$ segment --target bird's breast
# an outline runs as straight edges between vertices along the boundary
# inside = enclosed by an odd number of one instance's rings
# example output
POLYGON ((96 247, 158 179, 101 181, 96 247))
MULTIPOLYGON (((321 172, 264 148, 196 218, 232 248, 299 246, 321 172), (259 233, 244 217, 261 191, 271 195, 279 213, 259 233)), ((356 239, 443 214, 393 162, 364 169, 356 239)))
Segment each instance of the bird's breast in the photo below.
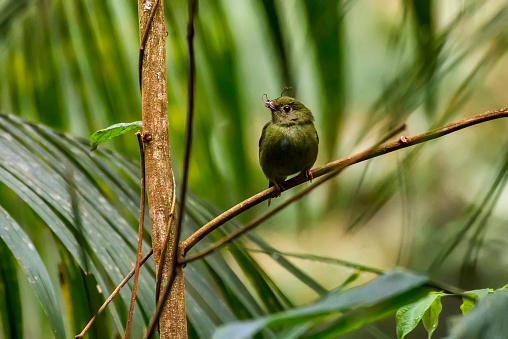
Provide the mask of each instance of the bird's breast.
POLYGON ((290 138, 286 136, 285 136, 280 140, 279 144, 279 148, 280 146, 281 151, 286 151, 290 149, 292 143, 290 138))
POLYGON ((268 178, 280 178, 295 174, 313 165, 317 157, 318 146, 318 142, 315 129, 313 125, 299 125, 283 126, 271 125, 266 132, 266 139, 263 143, 263 147, 260 151, 260 162, 265 174, 268 178))

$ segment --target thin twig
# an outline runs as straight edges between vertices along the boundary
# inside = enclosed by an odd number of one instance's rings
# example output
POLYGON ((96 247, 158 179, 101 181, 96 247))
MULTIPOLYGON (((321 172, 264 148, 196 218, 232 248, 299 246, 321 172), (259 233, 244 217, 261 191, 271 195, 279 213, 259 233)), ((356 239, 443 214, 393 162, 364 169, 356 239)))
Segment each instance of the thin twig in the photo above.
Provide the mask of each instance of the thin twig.
MULTIPOLYGON (((316 188, 340 173, 348 165, 343 165, 336 168, 331 172, 327 174, 313 184, 304 189, 278 206, 248 223, 242 228, 238 229, 215 243, 208 248, 196 254, 186 258, 178 263, 183 264, 199 259, 211 253, 225 244, 239 237, 255 227, 259 225, 289 205, 298 200, 316 188)), ((407 127, 404 123, 388 133, 388 136, 381 138, 385 140, 390 138, 407 127)), ((379 147, 379 143, 378 143, 365 152, 368 152, 379 147)))
POLYGON ((144 56, 144 51, 149 32, 158 3, 158 0, 155 0, 155 2, 151 8, 148 20, 140 42, 140 46, 138 60, 138 76, 139 80, 140 92, 142 91, 142 68, 144 56))
POLYGON ((343 166, 328 174, 314 183, 279 205, 273 209, 265 213, 264 214, 248 223, 243 227, 233 232, 215 243, 208 248, 191 256, 187 257, 178 263, 185 264, 201 258, 211 253, 220 247, 234 240, 265 221, 286 207, 307 194, 311 191, 330 179, 341 172, 346 166, 343 166))
MULTIPOLYGON (((501 109, 484 113, 452 123, 440 128, 432 130, 428 132, 408 137, 401 136, 398 140, 371 148, 363 152, 331 162, 319 168, 314 169, 312 172, 314 178, 322 176, 338 169, 341 170, 351 165, 371 159, 375 157, 441 137, 454 132, 477 124, 496 119, 508 117, 508 108, 501 109)), ((203 238, 223 224, 248 209, 268 199, 276 196, 276 191, 273 186, 243 201, 215 218, 206 224, 185 240, 182 244, 185 254, 203 238)), ((290 179, 283 184, 286 190, 301 184, 306 181, 305 177, 300 175, 290 179)))
MULTIPOLYGON (((146 331, 145 338, 151 338, 154 331, 162 310, 169 295, 175 279, 176 275, 177 258, 180 238, 181 228, 184 214, 188 180, 188 174, 192 141, 192 133, 194 110, 195 64, 194 45, 194 22, 198 5, 198 0, 191 0, 189 3, 189 20, 187 28, 187 38, 189 54, 189 68, 188 91, 188 108, 184 160, 183 167, 182 184, 179 200, 180 204, 178 212, 171 250, 172 251, 168 268, 170 269, 168 283, 165 287, 162 294, 157 303, 155 312, 151 319, 146 331)), ((160 266, 164 264, 164 258, 161 258, 160 266)))
MULTIPOLYGON (((98 315, 104 310, 113 299, 120 290, 130 279, 134 275, 135 271, 133 268, 130 272, 116 288, 106 300, 100 308, 97 313, 89 322, 85 327, 81 333, 75 336, 75 338, 83 338, 86 333, 89 329, 95 320, 98 315)), ((140 266, 144 264, 153 253, 153 249, 150 249, 145 256, 141 259, 140 266)))
POLYGON ((441 282, 433 280, 429 280, 428 282, 423 285, 437 290, 442 291, 452 296, 464 298, 470 300, 474 303, 476 303, 477 299, 476 297, 471 294, 466 293, 465 291, 457 287, 441 282))
POLYGON ((130 331, 135 304, 138 282, 140 265, 142 245, 143 239, 144 221, 145 213, 145 159, 143 143, 142 136, 139 130, 136 134, 138 141, 140 153, 141 172, 141 176, 140 209, 139 226, 138 235, 138 241, 136 258, 135 271, 131 296, 131 300, 126 327, 124 339, 128 339, 129 337, 130 331))

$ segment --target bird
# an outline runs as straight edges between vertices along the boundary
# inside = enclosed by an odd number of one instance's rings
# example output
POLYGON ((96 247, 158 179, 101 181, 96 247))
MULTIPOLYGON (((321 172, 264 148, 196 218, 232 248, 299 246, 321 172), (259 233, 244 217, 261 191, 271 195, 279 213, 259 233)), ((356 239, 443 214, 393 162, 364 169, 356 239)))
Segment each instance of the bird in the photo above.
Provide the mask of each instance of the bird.
POLYGON ((284 189, 283 183, 288 176, 298 173, 302 173, 308 181, 313 179, 311 169, 317 159, 319 139, 314 123, 314 117, 311 111, 303 104, 294 98, 287 96, 282 96, 276 99, 265 101, 265 106, 271 110, 271 120, 263 127, 259 143, 259 161, 262 169, 269 182, 269 187, 275 186, 278 197, 284 189))

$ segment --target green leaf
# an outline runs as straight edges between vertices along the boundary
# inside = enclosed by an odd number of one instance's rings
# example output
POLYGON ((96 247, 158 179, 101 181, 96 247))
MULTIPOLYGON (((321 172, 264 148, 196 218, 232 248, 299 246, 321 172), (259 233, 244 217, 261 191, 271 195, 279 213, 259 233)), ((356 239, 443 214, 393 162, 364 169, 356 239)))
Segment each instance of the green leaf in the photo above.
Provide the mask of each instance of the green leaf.
POLYGON ((461 306, 460 307, 461 310, 463 315, 467 314, 473 307, 475 303, 470 299, 464 298, 462 298, 463 302, 461 306))
MULTIPOLYGON (((403 307, 398 310, 396 314, 397 332, 397 336, 399 339, 403 338, 415 328, 422 319, 431 306, 436 300, 436 299, 441 297, 441 294, 430 293, 424 298, 418 301, 403 307)), ((432 319, 437 324, 437 316, 439 315, 440 309, 435 316, 435 320, 433 316, 429 316, 429 320, 428 324, 431 328, 433 324, 429 321, 432 319)), ((434 312, 437 311, 437 306, 435 306, 434 312)), ((429 332, 429 337, 431 335, 429 332)))
MULTIPOLYGON (((485 289, 473 290, 465 292, 466 295, 468 295, 477 300, 479 300, 487 296, 491 290, 492 289, 486 288, 485 289)), ((463 315, 467 314, 473 307, 475 305, 475 301, 472 300, 468 298, 463 298, 462 297, 463 303, 460 307, 461 310, 463 315)))
POLYGON ((249 321, 239 322, 234 322, 222 327, 214 333, 214 338, 248 338, 253 336, 264 328, 272 326, 295 326, 308 321, 321 319, 325 316, 329 316, 353 309, 358 309, 380 305, 418 287, 420 287, 427 282, 427 277, 415 274, 411 272, 399 270, 394 270, 383 275, 368 284, 348 290, 342 293, 332 293, 312 304, 308 306, 297 308, 249 321))
POLYGON ((309 339, 319 339, 326 338, 333 339, 339 337, 344 334, 364 327, 371 328, 375 326, 366 326, 389 316, 393 316, 399 308, 422 298, 428 294, 429 288, 424 286, 420 286, 376 304, 369 307, 362 307, 346 312, 334 322, 329 322, 322 325, 317 324, 320 330, 317 332, 313 331, 311 336, 308 336, 309 339))
POLYGON ((61 316, 61 310, 56 298, 55 291, 51 282, 49 275, 43 262, 30 239, 17 223, 9 215, 1 206, 0 208, 0 237, 12 252, 29 281, 47 317, 55 338, 65 338, 66 336, 62 317, 61 316))
MULTIPOLYGON (((100 294, 96 292, 98 284, 94 274, 86 274, 74 261, 71 255, 65 249, 63 245, 57 245, 61 260, 59 267, 59 277, 60 287, 67 312, 68 322, 70 330, 73 335, 80 333, 101 306, 104 300, 100 294)), ((104 316, 99 316, 86 334, 90 338, 100 338, 102 333, 110 333, 114 324, 109 318, 104 316)), ((137 326, 140 326, 138 321, 137 326)))
POLYGON ((438 317, 442 310, 441 298, 443 294, 439 293, 430 306, 424 314, 422 320, 424 326, 428 333, 428 338, 431 339, 432 335, 436 329, 438 324, 438 317))
MULTIPOLYGON (((88 204, 86 215, 100 216, 105 209, 116 221, 115 226, 123 225, 123 219, 112 208, 105 197, 98 192, 98 187, 89 174, 97 172, 96 176, 107 182, 107 175, 100 171, 97 164, 91 165, 90 160, 100 161, 88 153, 88 144, 81 140, 72 139, 41 126, 31 125, 13 116, 0 115, 1 136, 4 147, 0 148, 0 181, 8 187, 38 215, 72 255, 82 269, 86 268, 86 259, 81 256, 79 245, 73 233, 75 232, 72 209, 68 201, 68 188, 63 176, 66 171, 72 171, 76 179, 80 182, 79 189, 84 195, 94 199, 88 199, 96 208, 88 204), (96 199, 100 195, 102 199, 96 199), (78 164, 83 161, 84 165, 78 164)), ((101 270, 90 261, 89 269, 95 276, 103 292, 107 293, 111 286, 105 282, 111 278, 119 283, 123 278, 117 270, 101 270)), ((117 241, 107 245, 107 241, 95 246, 100 239, 100 229, 106 230, 109 224, 101 222, 99 228, 87 222, 86 227, 91 226, 95 228, 89 232, 88 243, 99 248, 106 246, 117 247, 110 252, 115 255, 120 252, 123 244, 117 241)), ((102 251, 95 252, 102 266, 115 267, 112 257, 102 251)), ((116 310, 116 306, 113 304, 108 307, 118 327, 122 329, 122 324, 116 310)), ((146 292, 145 299, 150 301, 149 308, 154 303, 150 293, 146 292)), ((115 192, 116 199, 122 201, 122 195, 115 192)), ((120 231, 126 235, 129 231, 126 226, 120 231)), ((123 298, 128 301, 130 297, 124 291, 123 298)), ((85 209, 82 203, 79 207, 85 209)), ((138 291, 138 296, 144 294, 138 291)))
POLYGON ((0 322, 3 326, 0 326, 0 337, 6 338, 19 339, 23 338, 22 306, 19 287, 16 270, 17 264, 14 257, 2 241, 0 241, 0 322))
POLYGON ((129 123, 121 123, 109 126, 109 127, 97 131, 90 136, 91 146, 91 151, 95 150, 99 144, 103 143, 113 138, 124 134, 130 131, 138 128, 142 128, 142 122, 140 121, 129 123))
POLYGON ((505 338, 508 331, 508 323, 506 320, 506 314, 508 314, 508 291, 505 290, 483 298, 469 313, 462 317, 459 317, 457 321, 451 322, 452 326, 447 338, 452 339, 505 338))

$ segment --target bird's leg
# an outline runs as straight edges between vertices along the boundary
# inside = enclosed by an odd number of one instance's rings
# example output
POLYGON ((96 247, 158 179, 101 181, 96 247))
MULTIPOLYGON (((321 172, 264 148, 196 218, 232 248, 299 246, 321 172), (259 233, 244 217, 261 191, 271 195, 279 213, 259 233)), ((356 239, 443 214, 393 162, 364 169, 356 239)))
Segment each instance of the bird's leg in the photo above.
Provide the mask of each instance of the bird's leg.
POLYGON ((273 185, 273 187, 274 185, 277 193, 276 197, 277 197, 281 196, 281 192, 285 190, 285 189, 282 185, 278 180, 274 180, 273 185))
POLYGON ((312 172, 310 168, 306 168, 303 172, 307 181, 312 181, 313 177, 314 179, 312 172))
MULTIPOLYGON (((276 197, 278 197, 282 194, 280 193, 285 190, 285 189, 279 181, 275 180, 273 181, 269 181, 269 188, 273 186, 274 186, 277 193, 276 197)), ((270 206, 271 200, 271 198, 269 198, 268 201, 268 206, 270 206)))

